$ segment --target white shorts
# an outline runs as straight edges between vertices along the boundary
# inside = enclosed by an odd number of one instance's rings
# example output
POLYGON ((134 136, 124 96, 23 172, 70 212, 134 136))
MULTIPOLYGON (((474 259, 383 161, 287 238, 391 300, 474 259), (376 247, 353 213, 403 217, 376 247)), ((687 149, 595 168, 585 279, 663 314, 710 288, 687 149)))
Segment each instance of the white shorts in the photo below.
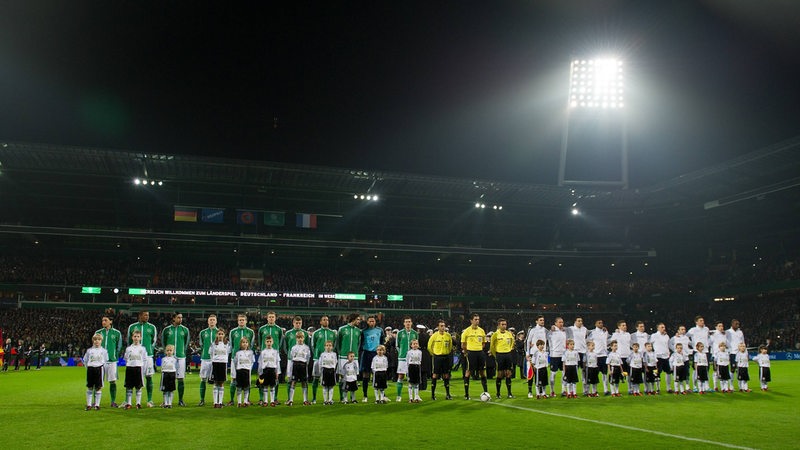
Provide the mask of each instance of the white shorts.
POLYGON ((143 372, 144 376, 149 377, 153 376, 155 372, 155 368, 154 370, 155 365, 153 359, 153 357, 149 356, 145 359, 145 364, 143 372))
POLYGON ((186 358, 177 358, 176 377, 176 379, 183 379, 185 378, 186 370, 186 358))
POLYGON ((408 364, 406 360, 398 360, 398 365, 396 373, 399 374, 407 374, 408 372, 408 364))
POLYGON ((201 380, 207 380, 211 377, 213 368, 213 364, 211 360, 201 360, 200 371, 200 376, 201 380))
POLYGON ((316 378, 321 378, 322 374, 322 369, 319 360, 315 360, 313 361, 312 372, 312 376, 316 378))
POLYGON ((112 382, 117 381, 117 376, 118 372, 117 367, 117 362, 109 362, 104 364, 104 375, 105 381, 112 382))

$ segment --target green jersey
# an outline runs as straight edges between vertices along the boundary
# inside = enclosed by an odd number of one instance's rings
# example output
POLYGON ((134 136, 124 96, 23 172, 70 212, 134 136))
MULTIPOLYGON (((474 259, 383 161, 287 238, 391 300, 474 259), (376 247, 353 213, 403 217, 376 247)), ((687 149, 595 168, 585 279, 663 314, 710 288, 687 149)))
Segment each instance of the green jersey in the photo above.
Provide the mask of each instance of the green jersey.
POLYGON ((337 333, 329 328, 320 328, 313 332, 311 341, 312 343, 312 354, 314 360, 318 360, 320 355, 325 351, 325 343, 331 340, 335 348, 337 333))
POLYGON ((291 350, 297 342, 296 336, 298 332, 302 333, 304 336, 304 344, 308 346, 311 341, 309 334, 305 330, 301 329, 292 328, 285 333, 281 345, 281 349, 285 351, 288 356, 291 350))
POLYGON ((148 322, 143 323, 141 322, 135 322, 128 327, 127 340, 130 345, 132 341, 131 337, 134 331, 140 331, 142 336, 141 345, 147 350, 147 355, 152 357, 154 354, 154 348, 157 341, 157 331, 156 326, 148 322))
POLYGON ((120 353, 123 345, 121 332, 113 327, 109 329, 102 328, 94 333, 103 336, 102 347, 105 348, 108 354, 108 362, 117 362, 120 356, 120 353))
POLYGON ((231 350, 231 358, 233 358, 240 348, 240 343, 242 338, 247 338, 251 346, 254 341, 255 334, 253 330, 247 327, 236 327, 231 330, 229 334, 229 343, 231 350))
POLYGON ((339 328, 335 348, 340 358, 347 358, 348 353, 352 351, 355 355, 355 358, 358 359, 361 337, 361 329, 350 324, 347 324, 339 328))
POLYGON ((257 340, 257 348, 264 351, 265 347, 264 341, 265 342, 267 337, 272 337, 273 342, 272 347, 274 349, 278 349, 282 341, 283 331, 279 325, 275 324, 265 324, 258 329, 257 340))
POLYGON ((218 330, 215 326, 214 328, 207 328, 201 331, 199 335, 199 344, 201 348, 201 360, 206 360, 210 361, 212 359, 210 350, 215 341, 218 330))
POLYGON ((173 345, 175 349, 174 357, 179 358, 186 358, 189 344, 189 329, 183 325, 171 325, 164 328, 161 335, 162 344, 166 347, 168 345, 173 345))
POLYGON ((408 351, 411 347, 410 346, 411 340, 418 340, 418 333, 412 329, 408 331, 403 329, 398 332, 396 340, 396 344, 398 353, 398 359, 404 360, 408 351))

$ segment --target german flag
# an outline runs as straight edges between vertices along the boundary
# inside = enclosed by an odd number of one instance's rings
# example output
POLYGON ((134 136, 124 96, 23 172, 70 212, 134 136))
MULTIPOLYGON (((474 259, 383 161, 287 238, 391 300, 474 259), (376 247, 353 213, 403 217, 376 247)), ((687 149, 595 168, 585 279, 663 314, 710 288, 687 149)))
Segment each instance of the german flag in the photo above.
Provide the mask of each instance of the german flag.
POLYGON ((197 222, 197 208, 190 208, 174 206, 174 222, 197 222))

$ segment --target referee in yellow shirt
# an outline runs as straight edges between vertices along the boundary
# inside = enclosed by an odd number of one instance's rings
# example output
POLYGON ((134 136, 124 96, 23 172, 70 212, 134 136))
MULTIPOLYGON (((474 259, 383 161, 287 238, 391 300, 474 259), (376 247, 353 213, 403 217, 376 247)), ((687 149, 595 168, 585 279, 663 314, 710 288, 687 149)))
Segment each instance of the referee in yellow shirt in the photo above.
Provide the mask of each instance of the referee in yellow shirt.
POLYGON ((470 321, 470 327, 466 328, 461 334, 461 348, 467 359, 467 366, 464 378, 465 399, 470 400, 469 391, 470 378, 475 371, 480 376, 483 392, 488 392, 487 380, 485 372, 486 358, 483 348, 486 339, 486 335, 483 329, 479 326, 480 322, 480 316, 476 313, 472 313, 470 321))
POLYGON ((436 332, 431 335, 428 342, 428 351, 432 356, 432 365, 433 369, 432 373, 431 396, 431 400, 436 400, 435 392, 437 383, 437 379, 441 377, 444 381, 444 385, 446 390, 446 400, 451 400, 449 379, 452 365, 453 342, 453 338, 446 329, 446 325, 444 320, 439 320, 436 332))
POLYGON ((514 366, 514 334, 507 330, 507 321, 503 317, 497 320, 498 327, 496 332, 492 334, 490 341, 490 346, 489 353, 495 357, 497 370, 496 387, 496 395, 499 400, 501 397, 500 391, 501 389, 502 379, 505 377, 508 396, 508 398, 514 398, 511 392, 512 384, 512 374, 514 366))

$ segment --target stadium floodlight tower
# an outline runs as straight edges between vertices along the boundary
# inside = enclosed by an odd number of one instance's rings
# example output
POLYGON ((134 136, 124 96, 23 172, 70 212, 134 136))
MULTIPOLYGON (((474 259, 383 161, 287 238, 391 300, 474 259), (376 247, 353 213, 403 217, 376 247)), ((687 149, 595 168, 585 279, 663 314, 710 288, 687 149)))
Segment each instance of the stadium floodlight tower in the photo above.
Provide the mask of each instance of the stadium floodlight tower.
POLYGON ((558 185, 618 186, 623 188, 628 188, 628 158, 627 133, 625 117, 625 94, 623 62, 615 57, 605 57, 592 59, 572 58, 570 66, 570 78, 561 149, 558 185))

